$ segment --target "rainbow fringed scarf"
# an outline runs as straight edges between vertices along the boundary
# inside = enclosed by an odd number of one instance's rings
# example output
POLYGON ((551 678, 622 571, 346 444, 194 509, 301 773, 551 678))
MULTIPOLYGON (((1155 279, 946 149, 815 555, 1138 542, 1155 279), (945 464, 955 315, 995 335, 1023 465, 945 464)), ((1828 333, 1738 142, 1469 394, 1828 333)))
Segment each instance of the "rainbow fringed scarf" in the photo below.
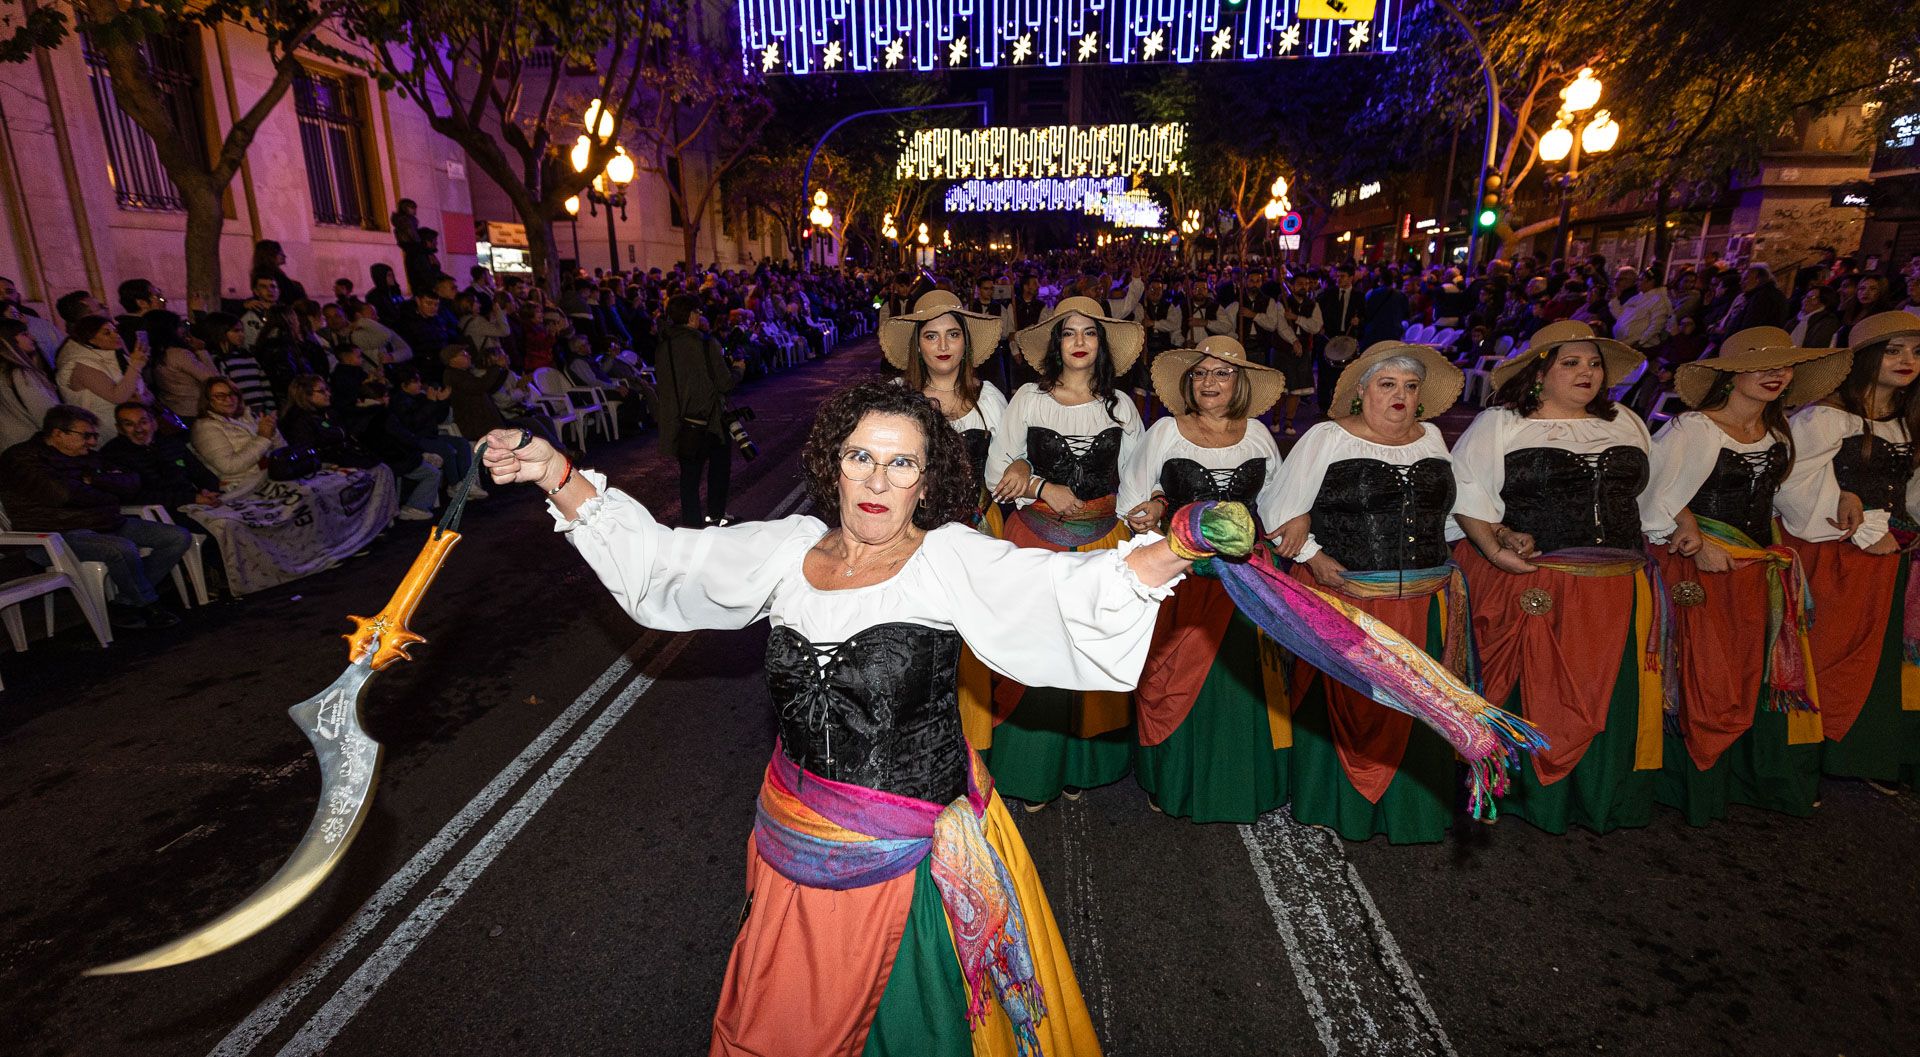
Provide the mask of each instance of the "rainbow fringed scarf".
POLYGON ((1767 680, 1770 691, 1766 708, 1771 711, 1816 711, 1809 634, 1814 616, 1814 602, 1796 552, 1778 543, 1763 548, 1735 525, 1696 515, 1699 529, 1706 538, 1726 551, 1740 568, 1762 561, 1768 564, 1768 575, 1767 680))
POLYGON ((802 770, 777 743, 761 788, 753 835, 758 855, 785 878, 810 887, 847 891, 905 875, 931 854, 931 873, 943 901, 969 997, 968 1026, 977 1027, 988 1015, 989 988, 1012 1023, 1020 1057, 1042 1057, 1037 1026, 1046 1015, 1045 1001, 1028 946, 1026 926, 1016 889, 1005 866, 986 839, 981 822, 991 791, 991 778, 975 753, 969 753, 968 794, 946 806, 823 778, 802 770))
POLYGON ((1442 663, 1467 686, 1479 693, 1482 687, 1477 655, 1471 635, 1467 585, 1463 572, 1457 565, 1450 563, 1442 566, 1405 570, 1346 571, 1342 575, 1348 585, 1341 592, 1359 599, 1383 599, 1412 598, 1441 594, 1446 618, 1442 663))
POLYGON ((1070 550, 1098 541, 1113 531, 1116 521, 1116 496, 1109 495, 1087 501, 1081 511, 1070 517, 1059 514, 1042 501, 1036 501, 1018 510, 1014 515, 1036 536, 1053 546, 1070 550))
POLYGON ((1416 645, 1357 607, 1281 573, 1255 545, 1258 530, 1243 504, 1207 502, 1188 504, 1170 518, 1168 541, 1176 554, 1189 560, 1218 557, 1211 565, 1239 609, 1272 639, 1301 660, 1373 700, 1426 723, 1450 743, 1470 767, 1470 807, 1475 818, 1497 815, 1495 799, 1509 788, 1505 767, 1521 752, 1546 748, 1545 738, 1521 718, 1490 705, 1416 645))

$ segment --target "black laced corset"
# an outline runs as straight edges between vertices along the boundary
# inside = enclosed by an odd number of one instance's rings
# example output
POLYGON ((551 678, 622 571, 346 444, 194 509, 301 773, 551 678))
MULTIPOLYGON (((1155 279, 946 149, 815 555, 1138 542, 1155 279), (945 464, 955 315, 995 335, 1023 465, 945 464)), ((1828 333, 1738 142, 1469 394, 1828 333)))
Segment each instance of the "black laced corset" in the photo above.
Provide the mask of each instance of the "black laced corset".
POLYGON ((1839 487, 1860 497, 1864 509, 1903 512, 1905 487, 1914 469, 1912 463, 1913 447, 1910 442, 1893 442, 1877 436, 1872 441, 1870 453, 1862 455, 1862 436, 1845 438, 1834 458, 1833 467, 1839 487))
POLYGON ((962 640, 956 632, 903 622, 876 624, 839 643, 812 643, 785 625, 772 628, 765 665, 784 750, 792 763, 823 777, 944 805, 966 792, 967 752, 958 712, 956 674, 962 640))
POLYGON ((1044 427, 1030 426, 1028 430, 1027 458, 1034 472, 1049 482, 1066 485, 1082 502, 1117 493, 1119 477, 1119 454, 1123 432, 1120 426, 1114 425, 1093 436, 1064 435, 1044 427))
POLYGON ((1720 449, 1713 471, 1686 506, 1697 517, 1707 517, 1736 527, 1763 547, 1771 543, 1771 524, 1774 498, 1788 471, 1788 451, 1785 442, 1777 441, 1764 451, 1741 453, 1725 447, 1720 449))
POLYGON ((1505 454, 1505 482, 1501 495, 1506 509, 1505 526, 1532 536, 1540 553, 1572 547, 1597 547, 1640 550, 1641 536, 1637 498, 1649 480, 1648 453, 1632 445, 1616 445, 1596 453, 1578 454, 1556 447, 1519 448, 1505 454))
POLYGON ((1404 466, 1366 458, 1343 459, 1329 464, 1309 514, 1312 532, 1320 547, 1347 569, 1359 571, 1422 569, 1445 564, 1449 557, 1444 528, 1455 499, 1455 482, 1450 464, 1444 459, 1429 457, 1404 466))
POLYGON ((1230 468, 1218 469, 1208 468, 1189 458, 1176 457, 1169 459, 1162 465, 1159 482, 1170 513, 1190 503, 1203 500, 1240 502, 1252 507, 1266 481, 1267 460, 1257 457, 1230 468))
POLYGON ((967 453, 969 462, 976 480, 984 480, 984 472, 991 442, 991 433, 985 428, 970 428, 959 431, 967 453))

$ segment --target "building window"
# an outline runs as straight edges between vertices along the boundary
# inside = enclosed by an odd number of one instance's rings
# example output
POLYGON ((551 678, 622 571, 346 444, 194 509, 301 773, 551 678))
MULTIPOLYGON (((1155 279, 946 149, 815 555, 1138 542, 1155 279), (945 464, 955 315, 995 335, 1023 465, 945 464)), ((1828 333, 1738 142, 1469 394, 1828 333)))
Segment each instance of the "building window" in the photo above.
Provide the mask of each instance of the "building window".
MULTIPOLYGON (((118 104, 104 58, 96 52, 91 36, 81 35, 92 93, 104 133, 110 180, 121 208, 169 212, 185 212, 184 200, 162 166, 153 141, 118 104)), ((206 160, 206 142, 201 122, 199 65, 195 60, 197 33, 184 29, 148 38, 138 45, 148 73, 174 126, 202 165, 206 160)))
POLYGON ((367 228, 370 220, 363 86, 360 80, 302 68, 294 77, 295 104, 316 223, 367 228))

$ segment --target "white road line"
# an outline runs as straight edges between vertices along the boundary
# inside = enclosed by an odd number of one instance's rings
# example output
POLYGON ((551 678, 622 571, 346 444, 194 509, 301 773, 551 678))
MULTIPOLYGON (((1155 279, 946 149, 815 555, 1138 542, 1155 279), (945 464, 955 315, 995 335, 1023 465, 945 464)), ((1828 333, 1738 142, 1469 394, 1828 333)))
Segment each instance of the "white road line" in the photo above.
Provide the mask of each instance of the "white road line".
POLYGON ((1338 837, 1271 812, 1251 826, 1238 827, 1264 897, 1268 903, 1317 1033, 1328 1056, 1427 1054, 1458 1057, 1436 1015, 1356 870, 1345 859, 1338 837))
POLYGON ((627 713, 698 634, 680 634, 667 644, 653 663, 617 697, 498 820, 439 884, 339 988, 280 1051, 278 1057, 300 1057, 322 1053, 469 889, 479 877, 627 713))
POLYGON ((252 1052, 307 995, 375 928, 481 819, 490 813, 498 803, 631 669, 635 659, 651 650, 663 635, 649 631, 641 636, 477 794, 355 913, 320 954, 310 960, 302 973, 281 987, 217 1044, 208 1057, 239 1057, 252 1052))
MULTIPOLYGON (((631 669, 635 659, 649 653, 664 635, 650 630, 638 638, 562 713, 369 899, 298 976, 289 981, 238 1024, 210 1052, 208 1057, 244 1057, 257 1049, 278 1026, 347 957, 478 822, 495 808, 499 802, 631 669)), ((803 505, 807 484, 802 480, 776 505, 767 518, 776 519, 803 505)))

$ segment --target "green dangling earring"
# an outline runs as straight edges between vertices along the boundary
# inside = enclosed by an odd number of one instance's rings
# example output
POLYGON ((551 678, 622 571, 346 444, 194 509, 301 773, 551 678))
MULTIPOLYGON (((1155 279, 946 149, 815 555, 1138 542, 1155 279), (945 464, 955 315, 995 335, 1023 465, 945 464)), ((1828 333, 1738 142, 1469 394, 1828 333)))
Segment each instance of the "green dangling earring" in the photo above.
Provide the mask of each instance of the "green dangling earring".
POLYGON ((1350 415, 1359 415, 1362 410, 1362 400, 1357 394, 1351 401, 1349 411, 1350 415))
POLYGON ((1416 418, 1423 418, 1425 415, 1424 403, 1416 405, 1416 418))
POLYGON ((1536 381, 1530 389, 1528 394, 1531 399, 1538 400, 1541 396, 1543 392, 1543 387, 1541 383, 1536 381))

